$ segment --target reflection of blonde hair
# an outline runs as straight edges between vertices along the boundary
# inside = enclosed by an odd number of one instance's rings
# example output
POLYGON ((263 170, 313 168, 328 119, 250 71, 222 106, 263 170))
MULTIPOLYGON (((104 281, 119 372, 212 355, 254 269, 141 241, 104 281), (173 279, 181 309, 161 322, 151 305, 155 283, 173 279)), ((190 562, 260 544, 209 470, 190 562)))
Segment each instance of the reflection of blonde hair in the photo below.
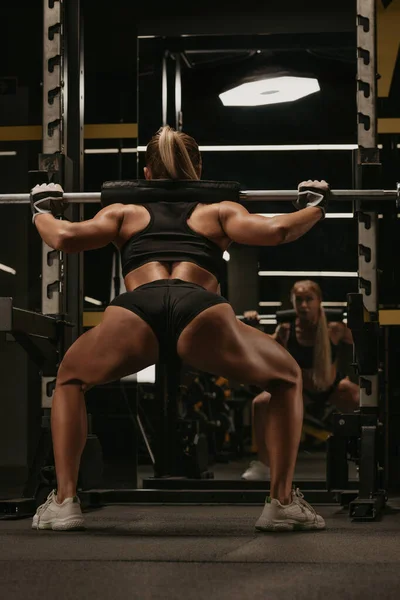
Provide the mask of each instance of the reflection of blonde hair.
MULTIPOLYGON (((325 390, 331 385, 332 367, 332 363, 331 346, 328 325, 324 309, 320 304, 320 315, 318 321, 313 356, 313 372, 312 377, 315 387, 320 390, 325 390)), ((315 293, 321 304, 322 300, 322 292, 320 286, 315 282, 311 280, 302 280, 295 283, 290 293, 291 300, 294 304, 294 297, 296 293, 296 287, 301 286, 306 287, 315 293)))
POLYGON ((147 145, 146 152, 146 163, 150 170, 153 179, 185 179, 196 180, 200 179, 201 167, 201 155, 196 141, 191 137, 185 133, 179 132, 166 125, 158 130, 147 145))

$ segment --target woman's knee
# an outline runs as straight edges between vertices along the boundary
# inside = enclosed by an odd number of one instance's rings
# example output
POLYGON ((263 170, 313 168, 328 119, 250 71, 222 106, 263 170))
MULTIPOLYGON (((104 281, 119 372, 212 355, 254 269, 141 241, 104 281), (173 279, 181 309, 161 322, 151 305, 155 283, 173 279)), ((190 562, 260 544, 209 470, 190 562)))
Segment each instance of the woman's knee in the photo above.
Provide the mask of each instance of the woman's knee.
POLYGON ((73 351, 67 351, 60 364, 58 370, 56 384, 57 386, 70 385, 79 385, 83 391, 87 391, 89 388, 102 382, 104 378, 104 370, 98 360, 94 369, 90 359, 87 363, 84 356, 81 356, 79 352, 73 351))
POLYGON ((347 399, 355 405, 359 405, 359 388, 356 384, 352 382, 347 378, 345 378, 338 383, 337 390, 341 396, 347 399))
POLYGON ((63 359, 59 366, 57 375, 56 384, 58 386, 67 385, 71 385, 75 384, 81 386, 83 390, 83 387, 89 383, 83 380, 81 370, 78 361, 73 360, 67 354, 63 359))
POLYGON ((288 368, 289 382, 298 385, 302 387, 303 381, 302 375, 302 371, 298 363, 291 357, 291 360, 290 365, 288 368))
POLYGON ((256 411, 258 408, 262 408, 266 406, 270 403, 271 398, 271 394, 265 391, 264 391, 259 394, 253 399, 253 406, 256 411))
POLYGON ((279 373, 274 382, 279 385, 295 386, 302 390, 302 383, 303 385, 302 376, 302 372, 300 367, 291 355, 288 354, 280 367, 279 373))

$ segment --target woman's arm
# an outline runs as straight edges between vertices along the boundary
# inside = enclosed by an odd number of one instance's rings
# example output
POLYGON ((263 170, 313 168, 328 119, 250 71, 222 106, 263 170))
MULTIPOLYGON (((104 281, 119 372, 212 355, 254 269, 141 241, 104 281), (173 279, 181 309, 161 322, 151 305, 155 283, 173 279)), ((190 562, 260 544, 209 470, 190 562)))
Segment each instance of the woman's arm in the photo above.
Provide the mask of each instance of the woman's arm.
POLYGON ((337 344, 341 342, 351 345, 354 343, 352 333, 345 323, 341 322, 331 322, 329 325, 331 331, 332 331, 334 338, 333 342, 337 344))
POLYGON ((221 202, 219 216, 222 229, 231 241, 241 244, 260 246, 274 246, 295 241, 311 229, 322 217, 322 211, 317 207, 309 207, 294 213, 290 213, 271 217, 267 217, 249 213, 246 208, 235 202, 221 202))
POLYGON ((123 204, 114 204, 100 210, 93 219, 80 222, 71 222, 64 220, 57 219, 50 214, 38 214, 35 218, 35 225, 43 241, 52 248, 68 253, 76 253, 87 250, 103 247, 115 240, 119 232, 123 219, 123 204))
POLYGON ((342 336, 341 340, 343 343, 352 345, 354 342, 353 343, 353 338, 351 330, 348 328, 346 324, 342 323, 343 326, 342 331, 342 336))
POLYGON ((286 348, 289 339, 290 331, 290 323, 280 323, 277 327, 275 331, 271 336, 274 339, 285 348, 286 348))

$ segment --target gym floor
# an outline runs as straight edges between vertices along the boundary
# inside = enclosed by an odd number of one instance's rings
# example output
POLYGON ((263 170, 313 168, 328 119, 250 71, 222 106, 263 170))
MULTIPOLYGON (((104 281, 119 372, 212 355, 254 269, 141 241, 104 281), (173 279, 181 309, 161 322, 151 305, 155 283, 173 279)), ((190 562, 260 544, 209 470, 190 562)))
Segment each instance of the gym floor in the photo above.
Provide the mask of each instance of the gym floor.
MULTIPOLYGON (((28 598, 33 600, 54 597, 58 600, 88 598, 117 600, 129 598, 148 599, 240 599, 285 600, 310 599, 363 599, 376 597, 393 600, 400 599, 400 499, 392 498, 382 521, 356 524, 350 521, 347 510, 334 506, 317 506, 327 523, 326 531, 306 533, 264 534, 255 532, 254 524, 261 511, 262 506, 124 505, 86 511, 86 531, 64 533, 31 530, 31 519, 0 521, 0 595, 8 600, 28 598)), ((320 455, 300 456, 296 476, 306 478, 319 475, 323 459, 320 455)), ((241 472, 243 464, 231 463, 212 468, 218 478, 225 472, 230 479, 234 470, 241 472)))

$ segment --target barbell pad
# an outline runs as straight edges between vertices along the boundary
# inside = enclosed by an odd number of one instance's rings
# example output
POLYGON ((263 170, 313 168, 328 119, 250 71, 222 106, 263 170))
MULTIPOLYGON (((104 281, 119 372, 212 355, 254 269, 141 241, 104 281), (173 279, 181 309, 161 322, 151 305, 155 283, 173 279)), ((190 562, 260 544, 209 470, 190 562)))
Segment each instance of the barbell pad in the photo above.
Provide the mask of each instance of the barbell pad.
MULTIPOLYGON (((326 308, 324 309, 327 321, 330 322, 342 321, 344 317, 344 308, 326 308)), ((277 323, 290 322, 295 321, 297 315, 295 309, 276 311, 276 317, 277 323)))
POLYGON ((293 322, 296 318, 296 311, 293 309, 287 309, 289 310, 284 310, 276 311, 276 317, 277 323, 289 322, 293 322))
POLYGON ((193 180, 171 180, 167 179, 151 180, 142 180, 107 181, 101 186, 101 203, 103 207, 114 203, 133 204, 138 204, 158 202, 198 202, 206 204, 217 203, 223 201, 231 201, 238 202, 240 198, 240 186, 239 182, 223 181, 193 180))

